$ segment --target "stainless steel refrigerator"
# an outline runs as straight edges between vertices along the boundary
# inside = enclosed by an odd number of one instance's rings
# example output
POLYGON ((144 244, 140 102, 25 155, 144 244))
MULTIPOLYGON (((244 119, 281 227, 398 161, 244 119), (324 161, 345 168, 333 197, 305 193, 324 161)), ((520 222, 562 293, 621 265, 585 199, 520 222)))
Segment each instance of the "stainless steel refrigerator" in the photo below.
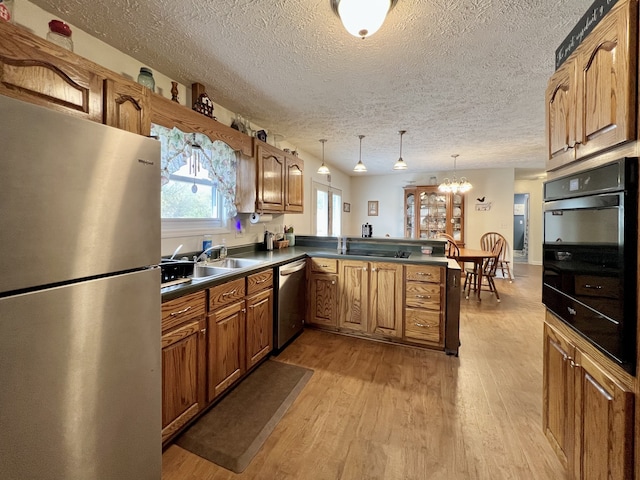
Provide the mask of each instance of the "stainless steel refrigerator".
POLYGON ((81 480, 100 479, 161 479, 161 426, 160 275, 157 265, 160 258, 160 142, 0 95, 0 479, 50 479, 81 480))

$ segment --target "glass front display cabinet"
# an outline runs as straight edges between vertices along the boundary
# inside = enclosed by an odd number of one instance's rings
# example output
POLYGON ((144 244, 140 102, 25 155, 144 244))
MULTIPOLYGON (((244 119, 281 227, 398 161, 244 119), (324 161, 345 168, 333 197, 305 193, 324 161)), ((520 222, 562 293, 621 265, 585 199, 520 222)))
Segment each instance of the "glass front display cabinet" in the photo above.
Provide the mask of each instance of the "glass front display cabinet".
POLYGON ((413 186, 404 188, 404 229, 406 238, 418 238, 433 239, 444 233, 452 236, 460 246, 464 246, 464 195, 460 193, 443 193, 438 191, 438 186, 413 186))

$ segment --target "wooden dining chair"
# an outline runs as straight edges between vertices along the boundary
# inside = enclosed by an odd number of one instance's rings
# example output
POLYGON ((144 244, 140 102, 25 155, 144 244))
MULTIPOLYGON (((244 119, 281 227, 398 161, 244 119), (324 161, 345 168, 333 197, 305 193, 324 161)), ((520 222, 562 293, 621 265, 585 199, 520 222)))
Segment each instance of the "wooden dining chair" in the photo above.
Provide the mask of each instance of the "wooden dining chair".
POLYGON ((447 243, 445 247, 445 256, 452 258, 457 258, 459 255, 459 248, 455 240, 452 236, 445 233, 439 233, 436 238, 439 238, 447 240, 447 243))
POLYGON ((513 281, 513 277, 510 269, 508 257, 508 243, 503 235, 497 232, 486 232, 480 239, 481 249, 491 251, 495 243, 498 239, 502 239, 504 243, 498 262, 497 268, 501 269, 502 276, 507 279, 507 275, 511 284, 513 281))
POLYGON ((498 260, 506 242, 502 238, 498 238, 493 244, 492 248, 488 249, 493 253, 492 257, 485 259, 483 263, 473 268, 469 268, 465 270, 465 280, 462 291, 466 291, 465 298, 469 299, 472 284, 474 288, 478 293, 478 300, 480 300, 480 292, 483 288, 495 294, 497 302, 501 301, 494 280, 499 262, 498 260), (482 269, 482 278, 483 282, 479 281, 479 269, 482 269), (484 282, 486 279, 486 285, 484 282))

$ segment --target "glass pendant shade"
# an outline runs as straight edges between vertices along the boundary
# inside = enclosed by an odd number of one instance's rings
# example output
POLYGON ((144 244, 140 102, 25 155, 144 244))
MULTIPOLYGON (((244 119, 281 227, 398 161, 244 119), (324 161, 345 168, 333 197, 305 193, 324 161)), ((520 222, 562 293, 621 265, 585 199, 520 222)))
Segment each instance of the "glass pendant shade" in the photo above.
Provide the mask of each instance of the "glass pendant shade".
POLYGON ((445 178, 443 182, 439 185, 438 190, 445 193, 464 193, 468 191, 472 188, 472 184, 467 181, 465 177, 462 177, 458 180, 455 173, 456 169, 456 160, 459 155, 457 154, 451 155, 454 159, 454 171, 453 180, 448 179, 450 178, 445 178))
POLYGON ((402 137, 406 132, 405 130, 401 130, 400 132, 399 130, 400 138, 400 155, 398 161, 394 164, 393 169, 396 170, 406 170, 408 167, 405 161, 403 160, 402 155, 402 137))
POLYGON ((325 165, 324 160, 324 148, 325 142, 328 140, 324 139, 323 139, 318 140, 322 143, 322 163, 317 172, 318 174, 325 175, 330 175, 330 169, 325 165))
POLYGON ((362 162, 362 139, 366 136, 362 135, 358 135, 358 136, 360 140, 360 149, 359 160, 353 170, 354 172, 358 172, 362 173, 367 171, 366 167, 362 162))
POLYGON ((352 35, 363 39, 375 33, 383 24, 389 11, 397 2, 397 0, 331 0, 332 7, 341 20, 345 29, 352 35))

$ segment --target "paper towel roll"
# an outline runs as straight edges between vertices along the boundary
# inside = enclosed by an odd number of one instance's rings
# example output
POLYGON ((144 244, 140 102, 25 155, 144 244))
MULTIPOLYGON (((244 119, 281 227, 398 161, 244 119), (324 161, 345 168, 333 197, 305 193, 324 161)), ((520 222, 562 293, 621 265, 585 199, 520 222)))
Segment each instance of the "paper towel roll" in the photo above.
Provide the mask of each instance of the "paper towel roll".
POLYGON ((262 214, 262 215, 255 212, 251 214, 250 219, 250 223, 252 224, 265 223, 269 222, 273 220, 273 215, 269 214, 262 214))

